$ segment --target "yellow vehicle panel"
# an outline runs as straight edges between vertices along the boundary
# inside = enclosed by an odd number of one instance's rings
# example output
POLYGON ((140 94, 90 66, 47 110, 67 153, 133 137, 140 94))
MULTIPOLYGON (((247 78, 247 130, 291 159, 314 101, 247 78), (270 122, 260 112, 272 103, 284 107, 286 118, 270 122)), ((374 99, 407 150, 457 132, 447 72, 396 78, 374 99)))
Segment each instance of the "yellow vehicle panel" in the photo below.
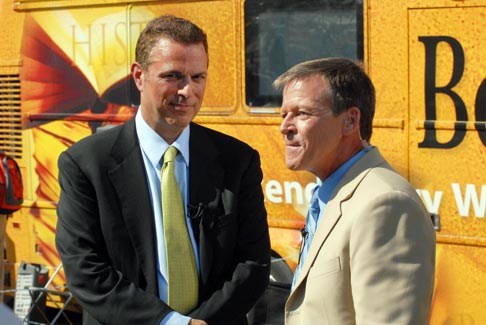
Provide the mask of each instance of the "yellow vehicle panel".
MULTIPOLYGON (((53 271, 60 262, 54 243, 59 186, 57 182, 57 156, 74 142, 95 132, 98 127, 124 122, 137 111, 129 95, 136 91, 130 80, 130 66, 137 37, 145 23, 164 12, 186 17, 201 26, 208 34, 210 67, 204 103, 196 122, 232 135, 247 142, 259 151, 264 175, 262 186, 265 195, 273 253, 285 260, 291 271, 295 268, 309 196, 316 178, 307 172, 292 172, 285 167, 283 142, 279 130, 280 119, 276 105, 252 106, 245 98, 251 81, 244 71, 249 62, 245 52, 245 6, 251 1, 235 0, 200 1, 94 0, 1 0, 0 19, 2 26, 0 54, 0 88, 5 89, 0 95, 0 129, 16 130, 7 136, 0 135, 0 148, 6 148, 18 159, 24 179, 24 206, 8 220, 7 270, 11 275, 11 288, 15 287, 15 274, 20 261, 47 265, 53 271), (13 118, 8 114, 18 114, 21 118, 13 118)), ((486 278, 486 93, 486 0, 421 0, 365 0, 363 6, 363 56, 365 67, 376 87, 377 103, 372 141, 401 174, 411 181, 434 217, 437 228, 437 268, 431 324, 486 324, 484 283, 486 278)), ((283 39, 283 44, 301 41, 295 32, 293 40, 283 39)), ((54 284, 65 285, 62 272, 54 284)), ((286 20, 277 14, 272 18, 286 20)), ((265 66, 274 62, 264 61, 265 66)))
POLYGON ((386 154, 394 166, 412 182, 430 212, 436 214, 437 228, 437 248, 435 290, 431 324, 486 324, 485 295, 482 289, 486 280, 486 225, 484 217, 486 212, 486 135, 485 131, 486 109, 486 63, 484 59, 486 48, 486 1, 374 1, 368 1, 368 36, 367 40, 368 68, 377 89, 377 118, 392 117, 404 122, 403 129, 376 132, 373 142, 386 150, 386 154))

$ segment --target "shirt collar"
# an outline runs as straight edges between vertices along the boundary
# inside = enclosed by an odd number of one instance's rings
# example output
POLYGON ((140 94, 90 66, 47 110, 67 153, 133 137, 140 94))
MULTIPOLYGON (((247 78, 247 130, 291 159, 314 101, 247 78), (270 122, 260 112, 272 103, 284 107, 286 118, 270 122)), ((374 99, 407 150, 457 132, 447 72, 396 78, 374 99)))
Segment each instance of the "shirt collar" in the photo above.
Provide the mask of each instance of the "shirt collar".
POLYGON ((350 159, 343 164, 327 178, 320 184, 318 191, 318 196, 320 200, 326 205, 329 200, 334 190, 348 170, 364 155, 365 155, 368 150, 367 149, 363 149, 356 154, 350 159))
MULTIPOLYGON (((170 145, 150 127, 143 118, 141 114, 141 110, 139 109, 136 114, 135 120, 137 136, 141 147, 146 156, 154 167, 160 168, 163 155, 169 146, 170 145)), ((172 145, 178 149, 186 165, 189 166, 189 148, 190 126, 188 125, 182 132, 172 145)))

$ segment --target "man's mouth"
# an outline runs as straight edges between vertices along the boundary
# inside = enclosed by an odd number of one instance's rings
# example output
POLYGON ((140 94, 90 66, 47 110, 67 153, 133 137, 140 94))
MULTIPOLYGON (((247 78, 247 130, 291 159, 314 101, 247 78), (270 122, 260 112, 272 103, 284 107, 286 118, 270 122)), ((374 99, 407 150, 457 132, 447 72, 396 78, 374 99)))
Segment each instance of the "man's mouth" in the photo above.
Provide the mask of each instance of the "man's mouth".
POLYGON ((188 110, 193 106, 185 104, 174 103, 170 105, 176 110, 188 110))
POLYGON ((286 142, 285 145, 287 147, 299 147, 300 145, 301 144, 297 143, 286 142))

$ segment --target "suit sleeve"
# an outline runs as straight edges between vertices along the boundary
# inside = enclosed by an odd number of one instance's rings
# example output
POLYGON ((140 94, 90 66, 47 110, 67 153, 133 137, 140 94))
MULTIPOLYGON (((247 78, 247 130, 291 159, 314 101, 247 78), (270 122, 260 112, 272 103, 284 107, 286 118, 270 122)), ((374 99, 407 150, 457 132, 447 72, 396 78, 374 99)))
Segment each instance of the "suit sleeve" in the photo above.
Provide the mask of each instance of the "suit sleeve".
POLYGON ((266 213, 261 185, 262 175, 259 156, 253 149, 245 168, 238 181, 240 185, 235 198, 231 201, 236 207, 232 214, 237 215, 237 231, 236 246, 232 261, 227 262, 234 266, 232 275, 205 301, 194 311, 189 316, 207 321, 209 325, 216 324, 230 324, 240 322, 265 290, 269 282, 270 264, 270 243, 266 213))
MULTIPOLYGON (((60 198, 57 208, 58 219, 56 233, 56 247, 61 257, 69 289, 85 311, 100 322, 108 324, 157 324, 171 310, 155 296, 145 292, 128 280, 126 276, 114 267, 110 261, 110 256, 103 235, 99 210, 101 204, 97 198, 96 189, 91 180, 72 158, 68 153, 62 153, 58 161, 59 168, 60 198)), ((116 254, 126 254, 121 251, 116 254)), ((128 259, 133 257, 124 256, 128 259)))
POLYGON ((380 195, 366 204, 365 209, 360 213, 351 230, 350 251, 351 284, 357 324, 428 324, 429 308, 431 303, 434 280, 435 246, 435 234, 428 215, 422 205, 415 199, 402 192, 391 192, 380 195))

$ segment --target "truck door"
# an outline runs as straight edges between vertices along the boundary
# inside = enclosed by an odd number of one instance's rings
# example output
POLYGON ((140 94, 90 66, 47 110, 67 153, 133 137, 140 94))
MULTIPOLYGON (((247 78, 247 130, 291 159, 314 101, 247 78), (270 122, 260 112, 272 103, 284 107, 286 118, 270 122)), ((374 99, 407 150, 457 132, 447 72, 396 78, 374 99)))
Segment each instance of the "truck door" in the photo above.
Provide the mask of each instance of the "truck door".
POLYGON ((452 7, 408 8, 408 24, 409 118, 409 177, 426 204, 429 211, 434 214, 437 229, 436 286, 431 323, 436 324, 486 324, 483 289, 486 282, 486 257, 484 253, 486 244, 486 136, 485 128, 486 102, 486 6, 470 6, 452 7))

